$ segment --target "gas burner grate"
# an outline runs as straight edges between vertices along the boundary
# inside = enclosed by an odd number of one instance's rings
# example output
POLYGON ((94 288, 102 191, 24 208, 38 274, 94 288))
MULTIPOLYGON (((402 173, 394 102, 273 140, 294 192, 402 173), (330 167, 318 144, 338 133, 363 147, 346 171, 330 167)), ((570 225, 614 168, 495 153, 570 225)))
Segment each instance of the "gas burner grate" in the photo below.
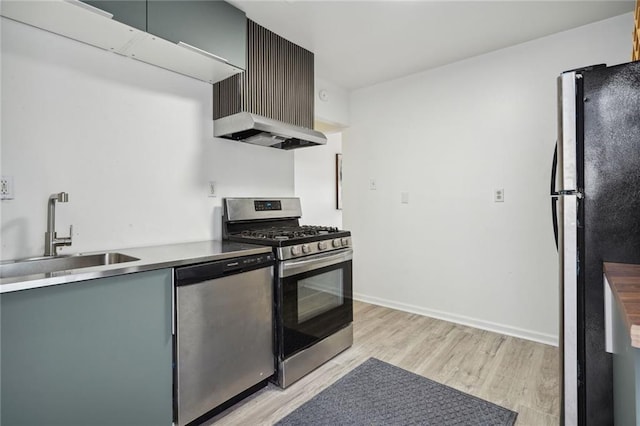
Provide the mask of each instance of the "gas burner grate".
POLYGON ((273 227, 250 230, 245 230, 239 233, 240 236, 247 238, 270 240, 287 240, 334 233, 341 231, 336 227, 318 226, 302 225, 304 226, 286 227, 273 227))

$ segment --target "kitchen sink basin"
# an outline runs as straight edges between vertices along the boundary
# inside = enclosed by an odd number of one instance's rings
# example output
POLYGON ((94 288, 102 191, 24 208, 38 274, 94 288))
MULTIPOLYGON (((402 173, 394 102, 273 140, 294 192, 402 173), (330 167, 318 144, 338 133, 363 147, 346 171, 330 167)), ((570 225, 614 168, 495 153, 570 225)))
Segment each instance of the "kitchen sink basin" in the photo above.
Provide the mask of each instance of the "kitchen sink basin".
POLYGON ((106 253, 84 254, 66 256, 44 257, 20 260, 10 262, 0 263, 0 278, 4 278, 24 276, 36 274, 44 274, 84 268, 116 264, 140 260, 138 258, 115 252, 104 252, 106 253))

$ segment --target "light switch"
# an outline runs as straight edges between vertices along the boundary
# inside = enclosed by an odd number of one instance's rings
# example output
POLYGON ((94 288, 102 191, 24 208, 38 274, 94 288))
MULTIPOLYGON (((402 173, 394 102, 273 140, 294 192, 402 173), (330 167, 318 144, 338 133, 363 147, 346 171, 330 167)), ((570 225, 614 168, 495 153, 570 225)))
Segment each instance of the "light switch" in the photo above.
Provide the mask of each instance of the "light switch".
POLYGON ((407 192, 401 192, 401 203, 406 204, 410 203, 409 202, 409 193, 407 192))

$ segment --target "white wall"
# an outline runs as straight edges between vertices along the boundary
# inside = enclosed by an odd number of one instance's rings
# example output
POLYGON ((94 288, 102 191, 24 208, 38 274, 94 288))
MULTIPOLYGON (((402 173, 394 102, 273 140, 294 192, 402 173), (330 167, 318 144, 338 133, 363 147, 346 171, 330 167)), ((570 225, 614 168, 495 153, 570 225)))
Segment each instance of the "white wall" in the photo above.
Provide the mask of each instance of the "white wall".
POLYGON ((342 229, 342 210, 336 210, 336 154, 342 152, 342 133, 337 133, 327 134, 327 145, 295 150, 295 195, 301 198, 302 210, 302 216, 301 223, 311 225, 335 226, 342 229))
POLYGON ((42 255, 43 251, 47 200, 50 194, 62 191, 69 192, 69 203, 57 205, 57 228, 60 235, 67 235, 69 223, 74 225, 73 247, 63 249, 62 253, 108 249, 220 238, 220 199, 225 196, 292 196, 294 191, 294 153, 213 138, 211 85, 2 18, 2 86, 1 173, 15 178, 15 199, 1 202, 1 259, 42 255), (210 179, 218 183, 218 198, 207 198, 207 183, 210 179))
POLYGON ((339 86, 321 78, 316 77, 314 81, 315 89, 315 105, 314 118, 318 121, 342 128, 349 125, 349 94, 347 90, 339 86), (326 98, 322 99, 319 95, 323 90, 326 94, 326 98))
POLYGON ((351 92, 351 126, 344 132, 344 227, 354 233, 354 290, 356 297, 368 301, 550 343, 558 343, 558 265, 552 230, 549 194, 549 177, 556 132, 556 77, 561 71, 597 63, 616 64, 630 60, 632 14, 628 14, 386 83, 351 92), (505 203, 493 203, 493 189, 505 188, 505 203), (400 204, 400 192, 409 192, 409 204, 400 204), (369 190, 369 179, 377 180, 377 191, 369 190))

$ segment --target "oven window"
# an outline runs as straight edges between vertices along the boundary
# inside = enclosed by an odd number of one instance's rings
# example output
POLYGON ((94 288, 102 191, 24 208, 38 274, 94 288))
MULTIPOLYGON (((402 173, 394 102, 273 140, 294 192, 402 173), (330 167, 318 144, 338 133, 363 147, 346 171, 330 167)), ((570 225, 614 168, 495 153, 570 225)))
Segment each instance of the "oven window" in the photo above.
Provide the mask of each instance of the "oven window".
POLYGON ((337 269, 303 279, 298 281, 298 323, 302 323, 306 321, 340 306, 344 303, 343 286, 343 270, 337 269))
POLYGON ((279 356, 284 359, 310 346, 341 329, 353 321, 352 293, 352 261, 348 260, 337 264, 326 266, 281 278, 278 286, 277 295, 279 301, 276 306, 277 314, 277 335, 279 356))

